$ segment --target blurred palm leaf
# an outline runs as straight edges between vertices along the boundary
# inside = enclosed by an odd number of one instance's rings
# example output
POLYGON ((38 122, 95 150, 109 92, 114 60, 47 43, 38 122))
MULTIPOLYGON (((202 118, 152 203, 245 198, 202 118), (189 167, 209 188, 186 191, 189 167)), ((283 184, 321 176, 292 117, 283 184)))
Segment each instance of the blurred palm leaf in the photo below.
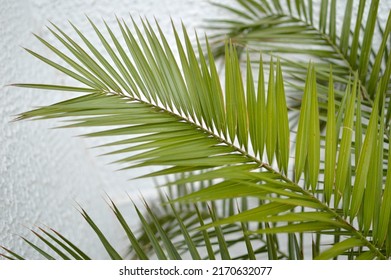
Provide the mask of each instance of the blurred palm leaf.
MULTIPOLYGON (((360 93, 363 98, 363 105, 372 107, 376 92, 376 87, 380 86, 380 95, 389 94, 391 68, 390 51, 391 11, 386 22, 381 22, 378 16, 379 8, 384 6, 380 0, 367 1, 363 0, 350 0, 339 3, 335 0, 323 0, 316 3, 304 0, 270 1, 237 0, 228 5, 217 2, 211 2, 226 11, 227 15, 222 19, 217 19, 210 20, 208 27, 214 35, 210 37, 215 55, 220 57, 224 52, 224 42, 228 39, 242 51, 247 49, 251 52, 258 53, 260 49, 265 54, 277 55, 281 57, 289 87, 289 107, 299 109, 302 103, 300 99, 306 75, 306 67, 311 59, 316 65, 317 79, 320 108, 327 109, 327 85, 330 74, 330 63, 333 67, 333 73, 337 74, 335 81, 337 90, 336 95, 338 102, 342 98, 344 90, 352 77, 357 70, 361 82, 360 93), (341 19, 342 25, 337 25, 338 19, 341 19)), ((391 116, 391 109, 386 103, 387 111, 386 127, 388 127, 391 116)), ((326 116, 325 109, 320 111, 323 121, 326 116)))

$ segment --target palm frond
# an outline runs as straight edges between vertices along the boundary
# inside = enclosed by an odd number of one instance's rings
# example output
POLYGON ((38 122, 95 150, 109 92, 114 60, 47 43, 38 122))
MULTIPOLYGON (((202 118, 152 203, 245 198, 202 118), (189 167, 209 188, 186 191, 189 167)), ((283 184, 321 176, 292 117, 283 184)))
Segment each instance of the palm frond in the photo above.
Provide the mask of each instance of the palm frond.
MULTIPOLYGON (((79 210, 100 241, 100 245, 104 248, 108 256, 113 259, 129 258, 134 259, 144 259, 157 258, 161 260, 171 259, 180 260, 182 256, 186 257, 189 251, 192 259, 212 259, 216 257, 226 259, 233 257, 240 259, 247 259, 266 252, 254 246, 255 251, 249 248, 248 252, 238 257, 234 245, 245 244, 252 246, 249 237, 239 239, 236 233, 239 227, 216 227, 216 230, 210 230, 196 231, 195 229, 204 223, 203 220, 216 221, 218 215, 212 207, 207 211, 201 210, 195 205, 190 206, 193 212, 197 211, 200 215, 184 215, 179 213, 173 204, 164 212, 167 216, 159 215, 157 209, 151 209, 148 203, 144 200, 144 205, 147 211, 142 215, 142 209, 132 204, 141 222, 142 231, 146 236, 132 230, 127 220, 132 220, 130 216, 123 214, 123 210, 119 211, 119 206, 110 200, 110 207, 123 229, 122 235, 130 237, 121 248, 114 248, 106 237, 102 229, 92 220, 84 209, 79 210), (167 219, 170 215, 171 219, 167 219)), ((26 238, 22 238, 46 259, 83 260, 91 259, 84 252, 53 229, 47 230, 41 227, 37 230, 31 230, 33 234, 37 236, 42 243, 41 245, 35 245, 26 238)), ((8 253, 1 255, 8 259, 24 259, 19 255, 8 248, 2 248, 8 253)), ((263 245, 263 241, 258 236, 251 237, 252 242, 256 240, 263 245)))
MULTIPOLYGON (((389 82, 390 74, 388 70, 389 59, 390 11, 387 23, 377 22, 380 0, 373 0, 368 3, 363 0, 358 0, 358 11, 354 9, 354 0, 346 1, 344 8, 335 0, 325 0, 315 4, 310 1, 271 1, 260 1, 247 0, 235 2, 229 5, 214 4, 226 10, 226 19, 210 20, 208 27, 214 35, 211 40, 214 52, 219 57, 224 50, 224 41, 229 40, 241 49, 245 48, 256 53, 260 50, 265 54, 271 54, 280 56, 290 88, 288 92, 290 97, 289 106, 292 110, 303 106, 303 101, 298 99, 304 86, 306 67, 310 58, 316 64, 318 91, 320 106, 327 109, 327 89, 322 87, 328 83, 329 71, 329 64, 333 65, 334 74, 338 70, 338 80, 335 80, 337 88, 344 90, 349 83, 351 76, 357 71, 361 82, 360 93, 363 97, 363 105, 372 107, 379 81, 383 81, 379 95, 389 94, 389 82), (338 29, 336 25, 337 7, 342 13, 343 25, 338 29), (318 9, 314 9, 313 5, 319 5, 318 9), (367 11, 367 18, 363 17, 367 11), (232 17, 236 20, 227 20, 232 17), (376 44, 376 40, 382 43, 376 44)), ((337 101, 341 100, 340 94, 336 94, 337 101)), ((386 121, 386 128, 390 120, 390 114, 386 121)), ((325 113, 321 111, 321 116, 326 117, 325 113)), ((387 101, 385 107, 390 107, 387 101)))
MULTIPOLYGON (((342 68, 337 66, 332 69, 339 76, 332 76, 330 67, 323 68, 311 63, 305 66, 307 74, 303 76, 304 88, 297 134, 293 144, 290 140, 290 129, 284 79, 286 60, 281 59, 271 60, 268 77, 264 77, 263 59, 257 60, 259 78, 257 87, 248 54, 245 70, 240 67, 239 51, 232 42, 224 45, 225 83, 223 88, 209 44, 204 51, 198 39, 194 48, 183 26, 183 40, 173 25, 173 30, 178 51, 177 59, 157 23, 155 29, 147 20, 141 20, 142 31, 132 18, 133 32, 124 20, 118 19, 118 28, 122 36, 118 38, 106 23, 107 36, 90 20, 91 25, 108 54, 100 53, 77 27, 72 25, 83 46, 55 25, 50 30, 62 47, 56 47, 42 38, 37 38, 62 60, 61 65, 29 50, 37 58, 73 78, 84 87, 40 84, 16 84, 17 86, 83 92, 89 94, 20 114, 19 119, 38 119, 61 118, 67 123, 60 127, 89 127, 97 130, 83 135, 87 137, 121 136, 123 139, 104 145, 113 149, 108 155, 122 156, 117 162, 125 169, 147 166, 160 166, 161 170, 144 176, 175 175, 166 186, 190 187, 191 192, 182 192, 169 202, 196 205, 187 209, 190 219, 185 219, 176 208, 166 207, 175 222, 175 227, 166 228, 157 214, 146 203, 146 214, 135 208, 146 238, 158 259, 181 259, 183 254, 179 248, 189 251, 192 258, 215 258, 218 252, 222 259, 235 258, 230 247, 242 241, 246 250, 242 257, 251 258, 264 251, 273 259, 300 257, 299 243, 293 234, 299 234, 301 245, 313 239, 305 239, 307 233, 318 235, 312 256, 322 258, 333 258, 349 251, 353 257, 386 259, 390 257, 390 227, 382 224, 390 215, 389 198, 390 170, 383 167, 386 128, 385 97, 378 85, 374 100, 357 98, 368 82, 362 80, 360 71, 339 75, 342 68), (354 154, 353 133, 365 133, 365 139, 354 154), (320 236, 334 235, 336 241, 333 246, 324 248, 320 236), (288 250, 280 247, 277 234, 287 234, 289 242, 288 250), (345 83, 344 94, 333 88, 339 77, 345 83), (320 126, 321 119, 335 120, 327 124, 325 137, 320 126), (198 249, 197 239, 204 240, 205 257, 198 249), (226 237, 244 231, 244 236, 231 240, 226 237), (181 246, 175 243, 171 236, 182 236, 181 246), (380 203, 383 214, 373 208, 375 203, 380 203), (208 202, 206 214, 198 208, 208 202), (319 101, 334 98, 327 106, 319 101), (323 88, 318 86, 321 78, 326 80, 323 88), (370 121, 357 122, 358 115, 370 121), (223 213, 216 210, 222 201, 223 213), (328 108, 322 117, 320 108, 328 108), (239 207, 234 207, 236 201, 243 202, 239 207), (324 154, 324 145, 331 156, 324 154), (369 172, 370 163, 376 172, 369 172), (328 98, 319 94, 321 88, 328 98), (353 73, 354 81, 346 77, 353 73), (357 156, 357 166, 351 156, 357 156), (261 243, 255 248, 253 240, 261 243), (295 158, 289 159, 295 150, 295 158), (295 167, 290 170, 290 161, 295 167), (372 111, 364 110, 367 105, 372 111), (247 79, 242 78, 245 71, 247 79)), ((308 26, 291 27, 286 25, 293 19, 285 18, 283 5, 276 1, 271 5, 250 1, 243 7, 252 14, 246 20, 258 17, 258 13, 278 13, 272 34, 300 34, 298 41, 308 38, 305 31, 308 26)), ((28 243, 46 258, 77 258, 88 257, 56 233, 43 232, 37 236, 55 252, 47 252, 26 239, 28 243)), ((140 246, 141 242, 112 201, 112 208, 138 258, 145 259, 149 257, 140 246)), ((85 211, 81 210, 83 217, 96 234, 111 259, 121 259, 125 256, 114 248, 101 230, 85 211)), ((290 6, 290 11, 295 13, 308 24, 313 22, 312 7, 307 9, 303 1, 296 1, 296 6, 290 6)), ((328 23, 324 10, 318 28, 325 30, 328 23)), ((369 28, 364 35, 371 39, 373 29, 369 28)), ((229 9, 240 15, 244 12, 234 9, 229 9)), ((334 26, 332 16, 330 26, 334 26)), ((18 257, 11 253, 10 258, 18 257)))

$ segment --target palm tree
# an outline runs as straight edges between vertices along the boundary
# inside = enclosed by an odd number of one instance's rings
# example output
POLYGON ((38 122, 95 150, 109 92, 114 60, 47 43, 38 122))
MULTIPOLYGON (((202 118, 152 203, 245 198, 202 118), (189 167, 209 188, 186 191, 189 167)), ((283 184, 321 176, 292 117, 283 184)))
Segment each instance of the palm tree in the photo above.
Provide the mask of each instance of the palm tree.
MULTIPOLYGON (((234 7, 216 4, 232 13, 235 19, 213 21, 210 25, 215 32, 209 39, 191 41, 185 27, 172 26, 176 41, 177 55, 173 51, 157 23, 154 28, 146 19, 137 23, 131 18, 134 33, 125 19, 117 19, 120 37, 105 23, 106 34, 89 20, 107 53, 100 53, 75 25, 76 40, 53 24, 49 29, 62 46, 58 48, 37 35, 39 40, 58 56, 67 67, 27 49, 32 55, 76 80, 80 85, 18 84, 14 86, 86 93, 79 97, 20 114, 19 119, 64 118, 71 123, 61 127, 99 127, 99 131, 84 135, 88 137, 123 136, 122 140, 107 143, 113 150, 110 154, 124 155, 120 161, 128 169, 146 166, 160 166, 160 170, 143 176, 164 176, 166 180, 159 205, 145 204, 145 211, 136 207, 142 230, 141 234, 130 227, 125 217, 113 201, 109 203, 129 242, 129 251, 121 252, 113 247, 102 231, 84 209, 79 210, 112 259, 156 257, 160 259, 217 259, 299 259, 308 258, 389 259, 391 254, 391 166, 389 145, 391 46, 390 41, 391 15, 385 24, 378 20, 379 0, 370 1, 368 16, 364 20, 365 1, 360 0, 357 13, 353 9, 353 0, 347 1, 340 32, 337 27, 337 0, 322 0, 318 22, 311 1, 298 0, 294 1, 238 0, 234 7), (219 74, 217 60, 223 60, 223 74, 219 74), (375 36, 380 37, 380 44, 376 44, 375 36)), ((27 243, 48 259, 60 258, 89 259, 88 255, 56 230, 40 228, 33 231, 47 247, 41 247, 26 239, 27 243)), ((4 247, 6 258, 19 259, 23 257, 4 247)))

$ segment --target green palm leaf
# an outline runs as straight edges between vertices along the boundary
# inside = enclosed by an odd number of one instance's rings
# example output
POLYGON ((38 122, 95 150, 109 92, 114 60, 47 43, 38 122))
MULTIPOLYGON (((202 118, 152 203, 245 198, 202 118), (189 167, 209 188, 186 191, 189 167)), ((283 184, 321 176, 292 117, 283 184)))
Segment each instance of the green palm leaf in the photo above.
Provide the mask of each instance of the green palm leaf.
MULTIPOLYGON (((348 251, 358 258, 390 258, 389 227, 379 225, 389 217, 389 173, 383 186, 383 154, 388 104, 381 105, 382 96, 387 93, 388 78, 380 75, 374 102, 367 93, 368 79, 361 74, 377 70, 372 68, 357 71, 353 82, 349 79, 355 67, 337 62, 332 74, 328 62, 341 59, 346 63, 353 50, 345 42, 350 40, 350 0, 348 4, 341 37, 335 36, 335 1, 331 2, 330 16, 322 9, 318 29, 314 27, 312 7, 301 0, 289 6, 288 15, 279 0, 270 5, 265 1, 237 1, 244 10, 222 6, 245 19, 240 29, 252 28, 242 37, 237 37, 224 45, 225 57, 224 87, 218 74, 211 47, 207 42, 204 50, 197 38, 195 48, 183 26, 183 40, 173 25, 178 53, 177 59, 158 25, 154 29, 149 22, 142 20, 140 26, 131 18, 134 33, 124 20, 117 21, 121 37, 116 37, 114 29, 105 24, 106 34, 89 20, 106 53, 99 52, 77 27, 72 25, 79 38, 74 39, 55 25, 50 30, 61 46, 57 48, 42 38, 37 38, 63 61, 59 64, 29 50, 35 57, 73 78, 85 86, 34 84, 16 84, 17 86, 51 90, 78 91, 85 95, 20 114, 19 119, 39 119, 60 118, 66 123, 60 127, 88 127, 96 130, 83 136, 88 137, 121 136, 122 140, 106 143, 112 150, 109 154, 118 156, 123 170, 146 166, 159 166, 161 170, 144 176, 171 175, 167 188, 178 187, 178 192, 169 198, 171 206, 167 208, 176 226, 163 223, 161 217, 146 203, 146 215, 136 207, 144 236, 158 259, 180 259, 187 250, 194 259, 202 258, 198 246, 205 246, 207 254, 203 257, 214 259, 218 253, 222 259, 235 258, 230 248, 241 241, 247 249, 242 258, 252 258, 263 253, 274 259, 294 257, 294 251, 298 252, 296 233, 315 233, 320 237, 312 255, 331 259, 348 251), (251 55, 247 55, 244 81, 239 57, 241 50, 235 47, 239 39, 245 41, 271 39, 274 52, 304 53, 315 56, 328 56, 319 64, 293 63, 284 58, 270 59, 269 77, 264 77, 262 56, 258 61, 258 85, 254 83, 251 55), (294 144, 290 142, 291 136, 285 86, 295 81, 303 82, 302 105, 294 144), (320 236, 333 235, 337 241, 331 248, 322 249, 320 236), (277 241, 277 234, 287 234, 290 240, 288 250, 281 249, 277 241), (327 40, 332 50, 305 49, 301 45, 311 43, 318 47, 327 40), (356 147, 353 142, 353 133, 365 134, 364 143, 356 147), (322 135, 320 120, 337 118, 326 126, 326 137, 322 135), (190 214, 187 219, 174 207, 178 202, 190 214), (289 163, 294 148, 295 171, 291 174, 289 163), (376 201, 382 204, 382 214, 372 209, 376 201), (376 174, 372 176, 368 172, 369 164, 376 166, 376 174), (173 243, 172 236, 183 236, 181 243, 173 243), (299 46, 281 48, 287 40, 299 46), (324 146, 332 155, 321 158, 324 146), (334 84, 343 85, 342 90, 334 90, 334 84), (328 26, 331 37, 323 38, 328 26), (253 239, 261 243, 261 247, 254 247, 253 239), (363 99, 357 102, 356 95, 363 95, 363 99), (351 156, 359 157, 356 165, 351 156), (238 233, 243 237, 228 238, 238 233), (266 147, 267 161, 262 154, 266 147), (362 246, 367 251, 360 255, 362 246), (336 158, 335 169, 331 164, 336 158), (324 105, 332 97, 329 106, 324 105), (179 191, 190 187, 191 191, 179 191), (357 120, 361 115, 364 121, 357 120)), ((25 240, 46 258, 55 258, 53 253, 62 258, 88 258, 75 246, 59 236, 43 231, 44 236, 38 236, 53 252, 49 252, 25 240)), ((143 259, 150 257, 142 250, 141 243, 113 202, 112 209, 137 257, 143 259)), ((96 223, 82 210, 83 217, 96 234, 111 259, 121 259, 125 256, 114 248, 96 223)), ((361 45, 357 67, 371 59, 371 45, 361 45)), ((374 30, 375 4, 363 35, 371 42, 374 30)), ((17 254, 7 251, 11 258, 18 258, 17 254)), ((321 1, 325 8, 329 1, 321 1)))
MULTIPOLYGON (((389 94, 389 82, 390 74, 387 67, 389 60, 389 48, 390 20, 376 24, 378 16, 380 0, 373 0, 366 4, 366 0, 351 0, 344 3, 345 7, 342 18, 343 23, 338 35, 336 28, 336 17, 337 1, 333 0, 318 1, 319 9, 314 9, 311 1, 278 1, 258 1, 247 0, 237 1, 231 5, 214 4, 226 10, 228 19, 216 20, 210 20, 209 27, 212 33, 214 51, 219 57, 224 49, 221 42, 228 39, 236 43, 239 49, 245 47, 256 52, 270 53, 281 57, 286 78, 290 82, 289 99, 289 107, 294 110, 304 105, 304 98, 300 100, 300 96, 304 87, 306 69, 309 59, 313 60, 316 66, 319 101, 320 107, 327 109, 327 90, 322 86, 327 84, 330 75, 329 64, 333 64, 333 71, 338 70, 338 80, 335 81, 337 88, 344 89, 348 86, 351 76, 357 71, 361 82, 360 93, 363 97, 363 105, 372 107, 376 92, 376 86, 379 80, 383 80, 379 95, 389 94), (381 33, 380 44, 375 44, 376 33, 381 33), (357 14, 353 7, 356 1, 358 8, 357 14), (236 20, 228 20, 231 15, 236 20), (319 10, 319 14, 315 14, 315 10, 319 10)), ((325 119, 326 115, 323 109, 319 115, 325 119)), ((391 114, 387 114, 386 127, 389 122, 391 114)), ((342 99, 341 94, 335 94, 338 101, 342 99)), ((389 108, 388 101, 385 106, 389 108)))

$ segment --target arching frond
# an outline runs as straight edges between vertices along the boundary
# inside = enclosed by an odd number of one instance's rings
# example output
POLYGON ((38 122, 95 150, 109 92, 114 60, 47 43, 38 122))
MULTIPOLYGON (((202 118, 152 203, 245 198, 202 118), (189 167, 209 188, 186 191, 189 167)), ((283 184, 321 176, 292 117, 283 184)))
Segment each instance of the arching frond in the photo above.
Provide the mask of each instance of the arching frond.
MULTIPOLYGON (((52 61, 30 50, 32 55, 76 80, 80 85, 15 84, 16 86, 81 92, 85 95, 20 114, 19 119, 37 119, 60 118, 67 123, 61 127, 89 127, 97 130, 83 135, 87 137, 122 136, 121 140, 108 142, 105 146, 114 149, 109 153, 122 157, 118 162, 126 169, 148 166, 160 166, 161 170, 144 176, 170 175, 167 186, 190 187, 191 191, 172 195, 167 213, 174 216, 175 230, 165 225, 151 207, 146 204, 146 215, 135 208, 146 238, 158 259, 178 259, 183 257, 183 249, 195 259, 216 257, 216 247, 222 259, 233 258, 229 247, 242 242, 246 249, 239 258, 255 258, 257 254, 266 253, 269 258, 302 258, 300 246, 313 241, 303 233, 318 235, 312 256, 320 258, 333 258, 344 253, 359 259, 368 258, 386 259, 390 257, 389 199, 390 168, 386 169, 383 162, 389 163, 385 141, 387 116, 386 95, 380 94, 382 83, 388 83, 384 77, 379 81, 374 99, 357 99, 366 85, 361 76, 362 71, 353 72, 353 81, 339 72, 342 68, 328 66, 327 71, 314 63, 306 64, 299 121, 295 141, 291 141, 286 94, 285 61, 278 57, 265 72, 262 57, 257 56, 258 72, 254 73, 248 54, 245 69, 240 66, 238 50, 233 43, 225 43, 225 76, 220 77, 209 44, 203 49, 198 39, 194 47, 184 26, 180 37, 178 29, 173 26, 177 52, 169 45, 158 24, 154 28, 146 19, 138 24, 131 18, 133 31, 124 20, 117 20, 120 37, 105 23, 106 33, 90 22, 106 53, 100 52, 78 28, 72 25, 78 38, 73 38, 54 25, 49 30, 58 39, 59 48, 36 36, 39 40, 58 56, 61 62, 52 61), (283 248, 275 241, 278 234, 287 234, 289 246, 283 248), (175 208, 177 203, 188 206, 188 220, 175 208), (341 81, 347 84, 342 93, 334 88, 334 84, 341 81), (213 207, 206 211, 207 219, 198 207, 207 203, 213 207), (203 237, 207 239, 203 245, 207 253, 203 255, 197 250, 203 237), (326 80, 323 90, 327 96, 319 94, 319 79, 326 80), (360 145, 352 139, 358 132, 364 139, 360 145), (182 236, 182 243, 176 244, 170 235, 182 236), (334 236, 334 245, 328 246, 325 236, 334 236), (321 119, 327 120, 325 136, 320 125, 321 119), (240 233, 242 237, 227 240, 227 235, 240 233), (322 115, 325 104, 320 101, 330 100, 322 115), (373 105, 372 110, 364 110, 365 106, 373 105), (223 206, 222 211, 215 210, 219 204, 223 206), (364 121, 358 121, 358 116, 363 116, 364 121), (213 233, 214 241, 208 238, 213 233), (380 205, 381 212, 374 205, 380 205), (259 77, 256 85, 254 77, 259 77)), ((55 232, 43 231, 37 236, 61 258, 85 258, 87 256, 55 232)), ((286 20, 283 6, 276 0, 271 7, 264 0, 258 5, 254 0, 243 6, 251 14, 246 21, 272 11, 277 13, 276 22, 286 20)), ((148 258, 140 246, 140 239, 135 235, 114 203, 112 208, 138 258, 148 258)), ((113 260, 126 257, 115 249, 86 211, 81 213, 113 260)), ((296 6, 290 6, 290 13, 298 15, 300 19, 312 24, 313 16, 300 0, 296 6)), ((277 33, 301 34, 309 26, 290 29, 285 24, 274 26, 277 33)), ((327 29, 327 14, 322 14, 319 30, 327 29)), ((30 242, 46 259, 54 256, 30 242)), ((9 258, 18 258, 17 254, 9 252, 9 258)), ((244 14, 238 10, 231 9, 235 14, 244 14)))

